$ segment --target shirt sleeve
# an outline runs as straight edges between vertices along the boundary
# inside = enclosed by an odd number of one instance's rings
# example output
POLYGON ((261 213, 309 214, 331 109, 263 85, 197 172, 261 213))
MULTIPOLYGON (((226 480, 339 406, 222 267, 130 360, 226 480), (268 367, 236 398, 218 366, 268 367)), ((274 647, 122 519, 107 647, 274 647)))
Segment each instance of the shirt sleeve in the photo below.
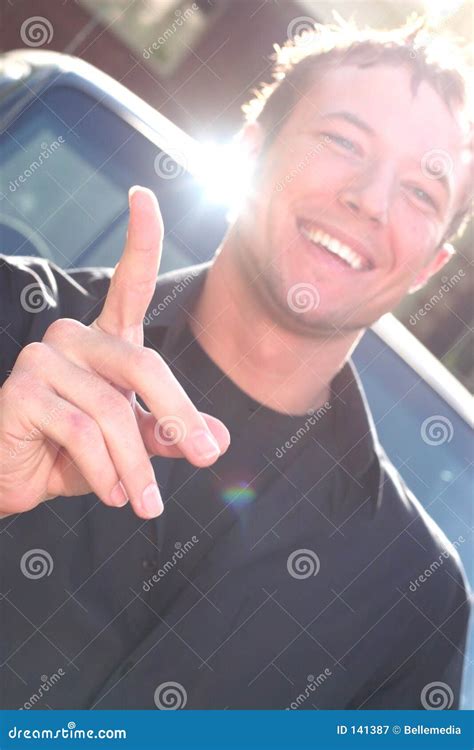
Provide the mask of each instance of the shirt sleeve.
POLYGON ((59 318, 74 318, 88 326, 99 313, 106 295, 113 269, 109 268, 84 268, 65 271, 50 261, 40 258, 22 256, 22 257, 0 255, 0 385, 2 385, 10 372, 20 351, 29 343, 42 340, 46 330, 53 321, 59 318))

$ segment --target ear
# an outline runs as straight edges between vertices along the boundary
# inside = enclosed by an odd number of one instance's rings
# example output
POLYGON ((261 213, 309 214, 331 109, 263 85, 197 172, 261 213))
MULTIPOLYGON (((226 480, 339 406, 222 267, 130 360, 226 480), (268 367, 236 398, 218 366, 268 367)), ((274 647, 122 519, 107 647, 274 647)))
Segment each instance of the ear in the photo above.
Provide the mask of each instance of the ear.
POLYGON ((264 140, 264 134, 261 125, 257 122, 251 122, 244 125, 235 136, 235 142, 245 150, 248 157, 252 160, 256 160, 262 148, 264 140))
POLYGON ((410 294, 415 292, 424 287, 430 278, 441 270, 444 266, 452 257, 455 253, 454 247, 449 243, 444 243, 438 250, 434 258, 418 275, 413 282, 408 292, 410 294))

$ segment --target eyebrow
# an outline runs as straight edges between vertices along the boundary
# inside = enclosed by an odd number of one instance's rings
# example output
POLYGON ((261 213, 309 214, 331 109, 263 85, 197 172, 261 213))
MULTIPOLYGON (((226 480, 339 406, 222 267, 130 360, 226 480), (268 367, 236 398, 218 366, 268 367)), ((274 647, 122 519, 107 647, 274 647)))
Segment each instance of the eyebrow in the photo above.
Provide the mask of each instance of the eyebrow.
MULTIPOLYGON (((342 119, 357 127, 373 137, 376 133, 368 124, 353 113, 348 111, 338 111, 324 114, 321 119, 332 119, 337 118, 342 119)), ((438 177, 434 176, 442 185, 449 199, 451 199, 451 193, 450 184, 447 176, 444 172, 438 177)))
POLYGON ((343 119, 351 124, 352 124, 371 135, 375 135, 374 131, 369 125, 354 114, 348 111, 339 111, 337 112, 331 112, 323 115, 323 119, 331 119, 336 118, 343 119))

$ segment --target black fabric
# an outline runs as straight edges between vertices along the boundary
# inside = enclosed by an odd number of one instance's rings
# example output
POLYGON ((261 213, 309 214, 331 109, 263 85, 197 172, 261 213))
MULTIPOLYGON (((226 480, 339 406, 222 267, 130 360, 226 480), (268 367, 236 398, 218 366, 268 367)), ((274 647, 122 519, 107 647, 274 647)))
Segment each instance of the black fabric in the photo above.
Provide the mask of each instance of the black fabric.
MULTIPOLYGON (((444 682, 452 709, 458 705, 468 614, 468 591, 458 555, 400 478, 379 445, 361 386, 351 362, 333 380, 330 407, 317 417, 286 417, 256 403, 220 372, 193 339, 186 321, 206 275, 206 265, 160 278, 146 321, 145 342, 164 356, 199 408, 223 419, 232 434, 232 447, 211 469, 198 471, 183 461, 152 459, 165 502, 165 512, 158 520, 142 521, 127 508, 107 509, 94 495, 51 500, 30 512, 0 520, 0 708, 155 709, 174 692, 177 704, 189 709, 260 708, 420 708, 431 682, 444 682), (41 550, 49 574, 34 578, 23 573, 33 550, 41 550), (435 574, 413 592, 409 584, 436 560, 443 560, 435 574)), ((0 378, 3 383, 23 345, 40 339, 53 319, 70 316, 89 324, 98 314, 109 284, 110 270, 79 269, 67 273, 41 259, 3 258, 0 263, 0 378), (31 291, 36 291, 37 311, 32 311, 31 291)))
POLYGON ((195 535, 200 541, 187 552, 180 565, 167 572, 157 587, 153 600, 155 609, 162 612, 167 603, 175 599, 178 591, 187 585, 187 579, 201 559, 209 552, 216 540, 222 537, 234 523, 245 521, 247 505, 257 508, 260 501, 304 449, 312 450, 315 465, 310 481, 314 484, 328 472, 328 498, 334 474, 328 470, 328 460, 315 443, 325 444, 325 451, 336 452, 333 443, 333 409, 331 403, 314 413, 296 417, 281 414, 258 403, 239 388, 211 361, 194 337, 185 323, 173 338, 172 352, 167 359, 175 375, 185 386, 190 397, 198 408, 222 420, 231 430, 231 446, 219 462, 208 469, 199 470, 183 460, 173 462, 167 488, 166 518, 163 522, 163 559, 170 560, 183 540, 191 540, 195 535))

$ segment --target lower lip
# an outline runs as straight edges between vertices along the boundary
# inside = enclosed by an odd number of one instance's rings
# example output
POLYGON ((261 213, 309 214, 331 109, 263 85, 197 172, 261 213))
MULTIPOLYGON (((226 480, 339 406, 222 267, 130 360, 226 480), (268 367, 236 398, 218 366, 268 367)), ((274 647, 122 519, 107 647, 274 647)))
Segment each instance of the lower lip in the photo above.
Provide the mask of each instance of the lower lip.
POLYGON ((305 245, 311 252, 312 256, 316 258, 320 262, 332 269, 349 272, 355 274, 360 274, 364 269, 355 269, 338 256, 326 249, 323 245, 314 243, 301 232, 301 230, 298 230, 301 237, 305 245))

